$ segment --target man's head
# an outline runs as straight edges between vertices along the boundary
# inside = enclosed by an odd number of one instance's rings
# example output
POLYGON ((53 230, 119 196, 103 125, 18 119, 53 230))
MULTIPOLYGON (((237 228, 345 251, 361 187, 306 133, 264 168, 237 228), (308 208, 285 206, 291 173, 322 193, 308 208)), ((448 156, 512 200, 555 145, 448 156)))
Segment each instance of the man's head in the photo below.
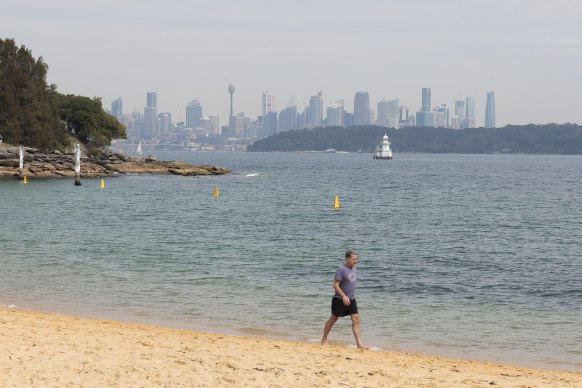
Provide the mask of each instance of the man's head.
POLYGON ((357 263, 358 258, 358 254, 357 252, 352 250, 348 250, 345 255, 345 260, 346 264, 349 268, 353 268, 357 263))

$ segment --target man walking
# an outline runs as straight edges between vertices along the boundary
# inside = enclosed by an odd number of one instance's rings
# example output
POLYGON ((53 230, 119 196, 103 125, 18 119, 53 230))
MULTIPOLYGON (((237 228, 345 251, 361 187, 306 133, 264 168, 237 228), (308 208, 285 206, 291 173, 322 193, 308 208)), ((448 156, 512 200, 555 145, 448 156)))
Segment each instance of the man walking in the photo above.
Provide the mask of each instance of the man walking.
POLYGON ((339 318, 349 315, 352 321, 352 328, 358 349, 368 349, 362 343, 360 335, 360 318, 358 312, 355 295, 357 276, 356 267, 358 256, 357 252, 348 249, 345 255, 345 261, 336 271, 333 284, 335 294, 332 299, 331 314, 325 325, 321 344, 325 345, 328 341, 327 337, 332 327, 339 318))

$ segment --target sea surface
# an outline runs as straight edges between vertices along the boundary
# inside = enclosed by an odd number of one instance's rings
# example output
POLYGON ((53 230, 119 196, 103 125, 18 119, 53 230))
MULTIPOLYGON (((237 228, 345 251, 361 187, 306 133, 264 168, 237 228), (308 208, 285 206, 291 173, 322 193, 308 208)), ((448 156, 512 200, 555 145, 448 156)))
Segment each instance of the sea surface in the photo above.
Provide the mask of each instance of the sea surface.
MULTIPOLYGON (((157 157, 232 168, 231 175, 210 177, 126 176, 105 179, 105 189, 99 189, 99 179, 83 179, 80 187, 73 186, 73 179, 30 179, 27 185, 15 180, 0 180, 0 305, 249 336, 283 338, 296 341, 318 341, 330 310, 333 275, 348 248, 360 252, 357 298, 364 342, 373 348, 423 353, 582 372, 582 156, 396 154, 393 161, 373 160, 371 154, 195 152, 159 152, 157 157), (332 209, 337 194, 341 209, 332 209), (213 187, 217 186, 221 196, 213 198, 213 187)), ((349 347, 354 344, 349 317, 335 325, 329 339, 349 347)))

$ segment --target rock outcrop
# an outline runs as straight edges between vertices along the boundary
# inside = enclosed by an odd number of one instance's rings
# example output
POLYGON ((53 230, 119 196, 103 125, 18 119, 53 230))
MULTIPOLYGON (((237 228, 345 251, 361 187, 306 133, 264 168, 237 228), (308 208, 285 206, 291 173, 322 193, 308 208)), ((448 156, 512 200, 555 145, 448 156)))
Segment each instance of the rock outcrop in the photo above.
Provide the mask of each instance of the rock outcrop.
MULTIPOLYGON (((97 157, 81 157, 81 177, 105 177, 120 174, 172 174, 186 176, 211 175, 223 175, 229 173, 229 169, 208 165, 191 165, 182 161, 160 161, 155 156, 141 157, 130 157, 111 152, 106 152, 97 157)), ((17 177, 21 174, 30 177, 75 177, 74 165, 74 154, 70 154, 54 151, 47 154, 40 153, 34 148, 24 148, 24 167, 21 173, 19 169, 19 148, 5 144, 0 144, 0 177, 17 177)))

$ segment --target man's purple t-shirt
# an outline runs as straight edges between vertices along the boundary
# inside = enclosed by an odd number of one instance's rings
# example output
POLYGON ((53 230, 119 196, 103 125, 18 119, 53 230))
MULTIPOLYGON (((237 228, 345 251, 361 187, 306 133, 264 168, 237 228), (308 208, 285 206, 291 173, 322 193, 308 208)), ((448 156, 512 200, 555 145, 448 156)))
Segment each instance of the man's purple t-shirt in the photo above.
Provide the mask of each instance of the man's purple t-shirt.
MULTIPOLYGON (((355 299, 356 282, 357 278, 356 267, 350 268, 343 263, 337 270, 335 274, 335 279, 340 281, 339 287, 350 300, 355 299)), ((336 291, 334 297, 341 298, 341 297, 336 291)))

